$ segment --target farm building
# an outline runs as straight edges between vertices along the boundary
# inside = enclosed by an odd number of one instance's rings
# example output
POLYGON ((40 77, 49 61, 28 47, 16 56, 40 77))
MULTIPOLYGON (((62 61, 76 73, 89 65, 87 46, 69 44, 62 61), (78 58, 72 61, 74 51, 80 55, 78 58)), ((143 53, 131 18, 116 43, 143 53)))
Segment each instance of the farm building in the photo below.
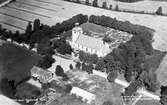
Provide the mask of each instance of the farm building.
POLYGON ((91 54, 96 54, 100 57, 102 57, 108 54, 110 51, 109 45, 105 42, 103 40, 92 37, 84 34, 83 29, 81 27, 80 28, 76 22, 76 28, 75 26, 72 30, 72 47, 75 49, 81 50, 87 52, 91 54))
POLYGON ((97 97, 93 94, 82 89, 77 87, 73 87, 71 91, 71 94, 75 94, 77 96, 82 97, 83 101, 86 101, 87 99, 87 103, 90 104, 94 99, 95 101, 95 97, 97 97))
POLYGON ((36 66, 32 66, 34 67, 31 69, 31 76, 36 78, 39 79, 40 82, 45 83, 46 83, 53 78, 53 76, 51 72, 46 70, 43 70, 43 69, 36 66))
POLYGON ((98 75, 99 76, 107 79, 107 74, 103 72, 95 70, 93 70, 93 73, 94 75, 98 75))

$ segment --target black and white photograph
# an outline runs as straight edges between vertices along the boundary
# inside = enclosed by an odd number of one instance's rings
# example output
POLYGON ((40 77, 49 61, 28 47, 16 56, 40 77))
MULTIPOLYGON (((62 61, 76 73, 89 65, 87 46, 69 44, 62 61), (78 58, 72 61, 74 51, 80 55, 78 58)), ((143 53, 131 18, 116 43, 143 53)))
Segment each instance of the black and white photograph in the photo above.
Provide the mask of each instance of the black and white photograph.
POLYGON ((167 0, 0 0, 0 105, 167 105, 167 0))

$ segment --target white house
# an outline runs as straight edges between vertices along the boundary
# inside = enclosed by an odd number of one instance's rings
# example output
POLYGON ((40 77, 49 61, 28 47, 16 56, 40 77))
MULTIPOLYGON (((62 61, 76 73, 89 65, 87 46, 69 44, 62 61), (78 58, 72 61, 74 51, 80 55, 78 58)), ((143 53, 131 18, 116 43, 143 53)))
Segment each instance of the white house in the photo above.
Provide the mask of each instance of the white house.
POLYGON ((71 43, 73 48, 76 49, 84 51, 92 54, 96 54, 100 57, 102 57, 106 55, 111 51, 108 44, 102 40, 97 38, 92 37, 84 34, 82 28, 78 26, 78 23, 76 23, 76 28, 75 26, 72 30, 72 43, 71 43))
POLYGON ((96 96, 93 94, 89 92, 77 87, 73 87, 71 91, 71 94, 76 94, 74 95, 82 97, 83 101, 86 101, 86 99, 88 104, 90 104, 94 99, 95 101, 96 96))

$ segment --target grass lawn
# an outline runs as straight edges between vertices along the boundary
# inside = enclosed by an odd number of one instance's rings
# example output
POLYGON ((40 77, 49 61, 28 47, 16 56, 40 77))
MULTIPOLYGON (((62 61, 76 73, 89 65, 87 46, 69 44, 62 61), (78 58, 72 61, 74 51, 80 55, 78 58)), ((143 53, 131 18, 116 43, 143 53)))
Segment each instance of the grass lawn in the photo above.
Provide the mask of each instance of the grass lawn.
POLYGON ((29 76, 30 76, 30 69, 35 65, 36 65, 41 58, 40 56, 28 50, 17 45, 11 44, 12 43, 7 43, 3 46, 0 46, 0 72, 3 72, 3 77, 6 77, 11 80, 15 80, 16 82, 17 83, 22 80, 29 76))

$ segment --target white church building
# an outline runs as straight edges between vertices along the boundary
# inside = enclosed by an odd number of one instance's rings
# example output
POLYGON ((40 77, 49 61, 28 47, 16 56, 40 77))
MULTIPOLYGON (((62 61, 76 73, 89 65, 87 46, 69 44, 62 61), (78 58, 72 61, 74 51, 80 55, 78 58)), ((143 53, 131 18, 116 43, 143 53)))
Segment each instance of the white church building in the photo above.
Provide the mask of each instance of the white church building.
POLYGON ((84 51, 91 54, 97 54, 97 56, 102 57, 106 55, 111 51, 108 44, 102 40, 97 38, 92 37, 84 34, 83 29, 77 25, 79 25, 80 24, 76 23, 76 28, 75 26, 72 30, 72 42, 71 44, 74 49, 76 49, 84 51))

